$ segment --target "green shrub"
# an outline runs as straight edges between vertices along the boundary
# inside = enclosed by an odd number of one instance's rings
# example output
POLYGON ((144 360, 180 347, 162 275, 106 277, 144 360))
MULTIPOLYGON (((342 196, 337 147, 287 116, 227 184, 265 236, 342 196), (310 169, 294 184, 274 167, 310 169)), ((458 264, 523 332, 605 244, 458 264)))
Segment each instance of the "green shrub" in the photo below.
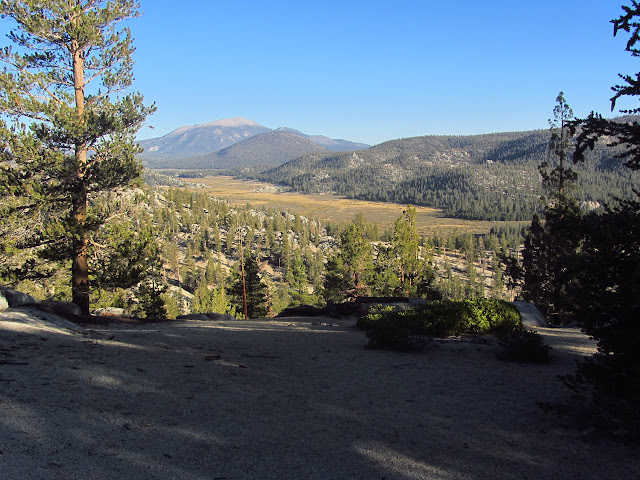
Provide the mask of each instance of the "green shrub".
POLYGON ((466 300, 464 302, 470 313, 470 317, 467 325, 468 329, 467 333, 483 333, 512 328, 521 325, 521 316, 517 309, 511 304, 501 300, 481 298, 480 299, 466 300))
POLYGON ((421 332, 424 335, 439 337, 458 335, 465 330, 470 316, 464 303, 447 300, 442 300, 425 305, 422 309, 415 311, 415 315, 420 318, 421 332))
POLYGON ((423 306, 402 311, 396 311, 391 307, 380 307, 359 319, 357 325, 368 330, 367 335, 370 340, 370 346, 377 348, 404 348, 415 343, 415 339, 421 336, 442 337, 468 334, 472 335, 489 333, 504 329, 509 330, 521 325, 521 316, 514 306, 504 301, 492 299, 476 299, 474 300, 457 301, 445 300, 432 302, 423 306))
POLYGON ((389 313, 394 311, 394 306, 380 305, 381 304, 372 306, 367 314, 360 317, 358 319, 356 322, 357 327, 365 329, 369 328, 378 322, 384 316, 389 313))

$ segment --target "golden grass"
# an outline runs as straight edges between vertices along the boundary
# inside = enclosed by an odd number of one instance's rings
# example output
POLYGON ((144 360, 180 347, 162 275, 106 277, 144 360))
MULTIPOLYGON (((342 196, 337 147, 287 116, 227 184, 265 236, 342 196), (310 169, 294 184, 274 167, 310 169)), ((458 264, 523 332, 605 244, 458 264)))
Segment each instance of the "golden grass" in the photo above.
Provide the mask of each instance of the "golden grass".
MULTIPOLYGON (((362 213, 367 221, 376 223, 383 229, 391 227, 393 223, 402 213, 406 206, 399 204, 354 200, 330 194, 310 195, 274 191, 273 185, 261 182, 240 180, 227 176, 214 176, 195 179, 190 182, 205 186, 204 190, 213 196, 228 200, 231 204, 251 204, 254 208, 262 206, 268 209, 298 214, 311 218, 338 223, 351 221, 358 212, 362 213)), ((471 221, 439 217, 440 210, 427 207, 416 207, 416 221, 419 233, 423 235, 431 235, 434 231, 441 233, 457 232, 486 233, 494 226, 520 222, 499 222, 471 221)), ((201 192, 204 188, 196 188, 201 192)))

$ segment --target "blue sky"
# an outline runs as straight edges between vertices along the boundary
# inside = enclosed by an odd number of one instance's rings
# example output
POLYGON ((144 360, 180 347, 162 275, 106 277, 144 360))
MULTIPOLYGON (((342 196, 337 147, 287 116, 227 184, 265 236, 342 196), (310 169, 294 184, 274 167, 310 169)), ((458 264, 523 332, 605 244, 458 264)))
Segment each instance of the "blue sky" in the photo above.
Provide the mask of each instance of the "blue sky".
POLYGON ((611 19, 619 16, 624 0, 535 0, 382 1, 326 0, 321 2, 293 1, 140 0, 143 16, 128 23, 135 39, 135 87, 159 108, 139 134, 139 139, 165 135, 179 127, 241 115, 273 129, 284 125, 309 133, 375 144, 389 139, 431 134, 469 134, 547 128, 557 94, 562 90, 577 116, 586 116, 592 109, 610 116, 610 87, 618 81, 617 74, 639 72, 638 62, 624 51, 626 35, 614 39, 611 19))

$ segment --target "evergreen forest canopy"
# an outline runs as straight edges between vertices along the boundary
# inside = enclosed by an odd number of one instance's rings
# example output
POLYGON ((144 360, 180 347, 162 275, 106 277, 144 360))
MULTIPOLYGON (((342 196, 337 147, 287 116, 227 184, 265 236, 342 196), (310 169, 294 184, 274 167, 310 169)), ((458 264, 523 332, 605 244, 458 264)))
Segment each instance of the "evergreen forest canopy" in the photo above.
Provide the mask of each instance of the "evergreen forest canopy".
MULTIPOLYGON (((413 209, 409 208, 397 219, 393 227, 385 231, 359 214, 346 224, 327 224, 314 219, 279 211, 229 204, 202 191, 176 187, 162 188, 147 187, 92 201, 92 208, 105 214, 110 219, 98 229, 92 239, 96 244, 112 248, 98 248, 91 259, 91 308, 118 307, 135 316, 174 318, 178 315, 214 312, 243 316, 240 276, 243 253, 247 292, 250 302, 247 314, 252 317, 276 315, 286 308, 302 304, 322 306, 329 300, 341 302, 359 296, 404 296, 461 299, 485 296, 502 299, 510 298, 503 272, 503 259, 521 242, 522 230, 514 226, 497 229, 483 236, 453 233, 422 238, 417 233, 413 209)), ((37 258, 37 248, 16 252, 15 261, 21 256, 37 260, 32 269, 18 274, 4 258, 0 266, 0 282, 41 299, 69 300, 70 289, 63 270, 55 269, 56 264, 37 258)))
MULTIPOLYGON (((549 157, 550 134, 548 130, 533 131, 467 136, 426 136, 389 141, 362 151, 324 154, 309 154, 275 168, 259 171, 248 169, 236 172, 238 176, 284 185, 295 191, 305 193, 321 193, 332 192, 349 198, 442 208, 444 216, 474 220, 530 220, 542 207, 539 199, 543 192, 537 167, 549 157)), ((577 198, 587 209, 611 203, 617 198, 628 199, 633 197, 632 187, 638 183, 636 173, 623 168, 615 157, 620 149, 606 148, 604 144, 597 144, 587 155, 587 161, 575 168, 578 175, 577 198)), ((617 119, 620 123, 630 121, 633 117, 628 116, 617 119)))

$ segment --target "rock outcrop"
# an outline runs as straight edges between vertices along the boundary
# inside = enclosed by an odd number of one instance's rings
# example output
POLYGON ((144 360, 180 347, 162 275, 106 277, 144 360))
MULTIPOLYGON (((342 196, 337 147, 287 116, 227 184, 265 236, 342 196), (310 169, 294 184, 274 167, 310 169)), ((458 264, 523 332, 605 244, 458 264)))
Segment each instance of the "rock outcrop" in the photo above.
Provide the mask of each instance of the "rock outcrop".
POLYGON ((548 322, 546 320, 544 316, 537 308, 534 304, 521 301, 515 301, 511 303, 517 308, 521 315, 523 325, 531 327, 544 327, 548 326, 548 322))
POLYGON ((5 310, 9 308, 16 308, 18 307, 37 303, 36 299, 32 296, 0 285, 0 310, 5 310))

